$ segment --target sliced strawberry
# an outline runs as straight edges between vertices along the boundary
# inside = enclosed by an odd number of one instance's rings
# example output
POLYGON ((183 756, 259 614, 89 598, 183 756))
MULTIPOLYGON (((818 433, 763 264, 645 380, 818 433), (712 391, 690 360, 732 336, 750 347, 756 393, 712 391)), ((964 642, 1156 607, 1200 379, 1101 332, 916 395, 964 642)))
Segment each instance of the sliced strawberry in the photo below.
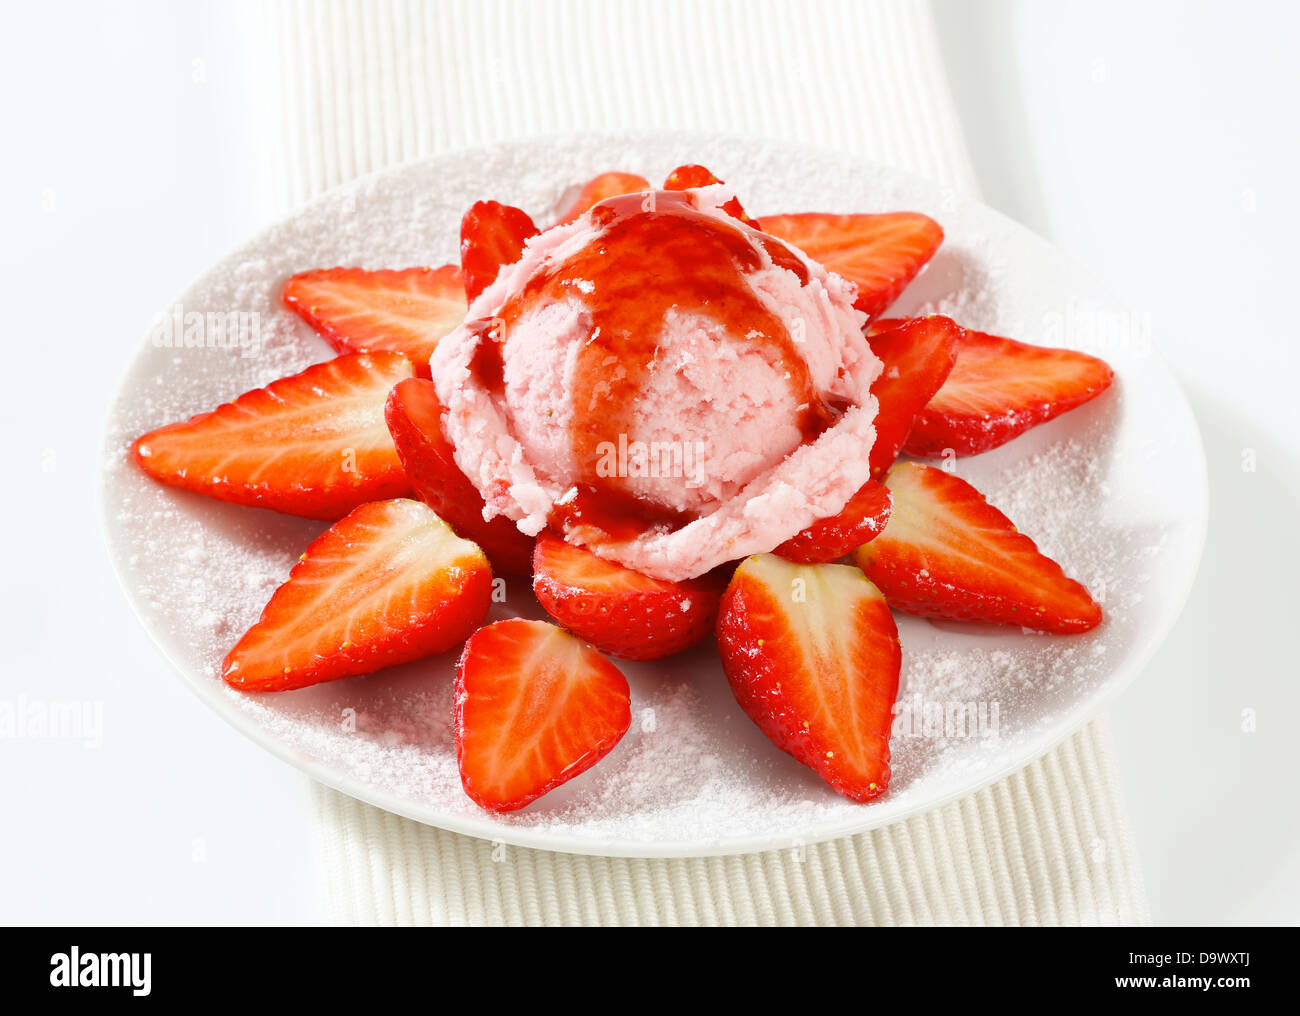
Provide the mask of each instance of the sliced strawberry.
POLYGON ((893 464, 904 445, 918 415, 943 384, 956 359, 956 349, 963 330, 948 317, 934 316, 902 322, 878 322, 867 331, 873 353, 883 362, 883 371, 870 388, 879 405, 875 423, 876 437, 870 455, 871 475, 878 479, 893 464))
POLYGON ((385 350, 403 353, 415 363, 422 376, 428 376, 428 359, 440 339, 464 321, 467 305, 461 270, 452 264, 440 267, 369 271, 357 268, 318 269, 294 275, 285 283, 281 297, 284 304, 299 315, 341 353, 385 350))
POLYGON ((884 793, 889 784, 889 739, 902 659, 896 625, 883 596, 857 569, 840 565, 797 565, 772 555, 757 555, 741 563, 724 595, 717 630, 724 671, 740 706, 774 744, 817 772, 837 792, 858 801, 868 801, 884 793))
POLYGON ((258 619, 225 658, 222 677, 231 685, 245 691, 283 691, 373 671, 448 650, 466 638, 484 618, 490 605, 492 573, 478 546, 460 538, 427 506, 406 498, 364 504, 312 542, 258 619))
POLYGON ((592 647, 548 622, 515 618, 484 626, 469 639, 460 658, 456 677, 454 724, 458 762, 464 790, 478 805, 503 813, 521 808, 595 764, 613 748, 630 727, 630 690, 624 674, 592 647))
MULTIPOLYGON (((705 187, 723 182, 704 166, 691 164, 677 167, 667 176, 664 187, 665 190, 676 191, 705 187)), ((759 228, 757 222, 746 214, 738 199, 734 197, 720 206, 729 214, 747 224, 759 228)))
POLYGON ((870 321, 865 330, 865 334, 870 338, 895 329, 922 318, 903 318, 877 318, 870 321))
POLYGON ((517 262, 522 254, 525 241, 539 232, 532 219, 522 209, 492 201, 479 201, 466 212, 461 225, 461 262, 467 298, 471 302, 496 279, 501 267, 517 262))
POLYGON ((534 541, 519 531, 514 522, 502 515, 485 522, 483 516, 484 500, 455 462, 453 448, 442 427, 442 409, 433 382, 412 377, 397 384, 389 395, 384 414, 399 457, 416 495, 451 525, 458 535, 478 543, 490 560, 496 574, 525 575, 530 573, 534 541))
POLYGON ((1069 577, 969 483, 939 468, 904 461, 893 468, 885 480, 894 496, 894 510, 883 534, 854 553, 855 561, 884 594, 892 607, 923 616, 1004 623, 1064 634, 1087 631, 1100 623, 1103 614, 1084 586, 1069 577))
POLYGON ((560 219, 559 223, 567 223, 576 219, 600 201, 612 197, 649 190, 650 182, 639 175, 617 172, 606 172, 595 177, 586 184, 568 210, 560 219))
POLYGON ((712 631, 722 586, 707 576, 677 583, 653 578, 606 560, 549 532, 538 536, 533 564, 533 589, 540 603, 556 621, 603 652, 630 660, 658 659, 694 646, 712 631))
POLYGON ((884 485, 874 480, 868 480, 837 515, 817 521, 776 548, 774 553, 790 561, 808 564, 825 563, 835 561, 879 535, 887 523, 892 505, 892 497, 884 485))
POLYGON ((818 213, 803 213, 763 217, 758 223, 758 227, 800 249, 812 259, 857 285, 858 291, 856 306, 873 318, 889 306, 934 254, 943 239, 943 232, 938 223, 923 214, 911 212, 890 213, 837 215, 818 213))
POLYGON ((145 434, 132 444, 132 453, 139 465, 155 480, 222 500, 317 519, 336 520, 365 502, 408 495, 412 491, 384 422, 383 405, 389 390, 395 383, 414 374, 410 359, 394 352, 356 353, 311 366, 299 374, 277 380, 266 388, 250 391, 208 413, 145 434))
POLYGON ((966 331, 958 341, 956 363, 940 390, 919 415, 903 449, 909 454, 924 457, 942 457, 948 450, 957 455, 972 455, 998 447, 1031 428, 1090 401, 1112 384, 1114 371, 1101 359, 1070 350, 1035 346, 985 333, 966 331))

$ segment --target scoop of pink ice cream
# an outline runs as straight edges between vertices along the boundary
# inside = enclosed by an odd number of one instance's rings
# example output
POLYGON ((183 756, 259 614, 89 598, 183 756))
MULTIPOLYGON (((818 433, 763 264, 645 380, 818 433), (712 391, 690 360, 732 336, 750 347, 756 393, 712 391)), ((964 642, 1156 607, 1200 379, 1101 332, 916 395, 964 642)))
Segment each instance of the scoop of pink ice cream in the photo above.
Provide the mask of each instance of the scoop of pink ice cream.
POLYGON ((550 526, 608 558, 650 575, 677 581, 751 553, 769 551, 816 520, 837 513, 867 478, 876 404, 868 389, 882 368, 863 336, 864 315, 853 309, 854 287, 792 248, 734 219, 720 208, 732 192, 719 186, 684 192, 654 192, 609 199, 577 220, 538 234, 471 306, 464 325, 442 339, 430 363, 458 464, 484 496, 487 517, 503 513, 530 535, 550 526))

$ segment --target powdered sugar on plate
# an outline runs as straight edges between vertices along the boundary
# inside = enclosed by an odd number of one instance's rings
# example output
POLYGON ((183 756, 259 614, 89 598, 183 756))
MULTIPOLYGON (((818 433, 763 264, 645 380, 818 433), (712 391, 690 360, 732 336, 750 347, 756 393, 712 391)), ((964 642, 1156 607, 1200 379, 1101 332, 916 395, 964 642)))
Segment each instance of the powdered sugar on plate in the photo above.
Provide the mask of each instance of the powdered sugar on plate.
MULTIPOLYGON (((713 853, 797 844, 882 824, 934 805, 1024 763, 1075 727, 1138 669, 1172 620, 1194 567, 1203 515, 1199 450, 1185 406, 1147 342, 1091 344, 1100 333, 1071 325, 1125 312, 1051 248, 989 210, 906 174, 837 155, 744 140, 642 134, 530 142, 449 156, 388 171, 327 195, 219 263, 164 313, 174 327, 156 327, 123 383, 105 439, 104 503, 111 551, 133 605, 160 646, 201 697, 252 738, 318 778, 391 810, 472 834, 555 849, 638 854, 713 853), (220 659, 251 622, 322 524, 214 502, 152 484, 126 460, 131 439, 332 355, 327 346, 278 304, 279 287, 292 272, 323 266, 399 267, 455 261, 460 214, 476 199, 494 198, 520 205, 544 222, 568 204, 578 183, 601 171, 620 168, 658 179, 680 162, 704 162, 735 186, 749 212, 919 210, 933 214, 948 233, 944 247, 891 313, 943 312, 972 327, 1099 352, 1118 370, 1117 390, 994 451, 954 466, 1102 599, 1108 620, 1094 633, 1067 638, 900 617, 904 662, 891 791, 867 807, 840 798, 765 740, 732 700, 711 641, 687 654, 650 664, 621 664, 633 688, 633 728, 607 760, 522 812, 500 818, 480 812, 460 790, 450 726, 454 653, 372 675, 278 695, 246 696, 228 689, 218 678, 220 659), (212 339, 218 318, 243 330, 243 345, 212 339), (200 346, 185 341, 186 314, 201 315, 200 346)), ((542 616, 525 583, 516 581, 494 615, 542 616)))

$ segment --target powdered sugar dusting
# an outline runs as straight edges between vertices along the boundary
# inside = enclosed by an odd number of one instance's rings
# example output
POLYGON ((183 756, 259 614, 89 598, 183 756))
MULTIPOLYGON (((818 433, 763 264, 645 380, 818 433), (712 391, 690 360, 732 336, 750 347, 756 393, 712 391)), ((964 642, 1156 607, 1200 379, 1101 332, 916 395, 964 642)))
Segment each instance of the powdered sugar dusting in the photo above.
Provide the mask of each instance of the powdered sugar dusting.
MULTIPOLYGON (((680 657, 649 664, 621 664, 633 688, 633 728, 607 760, 529 808, 506 817, 486 817, 460 790, 450 726, 454 653, 376 674, 279 695, 246 696, 219 681, 220 662, 322 524, 209 501, 152 484, 127 461, 128 442, 148 429, 180 419, 330 355, 326 345, 277 304, 279 287, 290 273, 335 263, 387 268, 454 260, 460 214, 475 199, 490 197, 522 205, 543 221, 567 205, 576 181, 619 168, 658 178, 682 162, 703 162, 735 185, 750 213, 915 209, 935 215, 947 232, 945 247, 893 310, 949 312, 962 323, 1035 341, 1043 317, 1085 297, 1104 307, 1107 300, 1043 255, 1027 258, 1025 236, 1009 223, 926 182, 840 156, 736 140, 642 135, 520 144, 403 167, 330 194, 220 263, 181 299, 184 311, 256 313, 261 327, 255 356, 238 349, 146 346, 122 386, 106 439, 105 508, 113 556, 145 625, 204 699, 270 747, 344 789, 416 817, 489 837, 600 852, 718 851, 797 842, 892 820, 1024 761, 1111 684, 1161 621, 1152 597, 1196 527, 1195 513, 1178 516, 1174 484, 1134 481, 1116 462, 1139 460, 1156 472, 1178 456, 1178 419, 1145 419, 1127 396, 1154 385, 1150 356, 1130 347, 1107 351, 1120 379, 1118 390, 991 453, 958 462, 956 468, 1103 600, 1108 620, 1095 633, 1067 638, 902 617, 904 665, 890 795, 867 807, 840 798, 765 740, 734 703, 710 642, 680 657), (935 723, 936 707, 964 723, 935 723)), ((514 581, 494 616, 541 615, 524 582, 514 581)))

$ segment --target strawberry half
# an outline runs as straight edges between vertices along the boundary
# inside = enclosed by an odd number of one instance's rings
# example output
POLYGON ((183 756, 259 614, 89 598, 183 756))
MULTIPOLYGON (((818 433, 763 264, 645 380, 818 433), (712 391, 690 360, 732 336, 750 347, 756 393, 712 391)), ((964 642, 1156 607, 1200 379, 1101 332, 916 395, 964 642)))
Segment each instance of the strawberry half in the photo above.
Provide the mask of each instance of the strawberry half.
POLYGON ((282 586, 273 595, 258 621, 225 657, 222 677, 231 685, 244 691, 283 691, 373 671, 445 651, 465 639, 484 618, 490 605, 492 571, 478 546, 459 538, 429 507, 411 499, 395 499, 362 505, 311 543, 282 586))
POLYGON ((894 495, 894 511, 882 535, 856 552, 853 559, 884 594, 892 608, 923 616, 1004 623, 1063 634, 1085 632, 1100 623, 1103 613, 1082 584, 1066 576, 1060 566, 1040 552, 1032 539, 1019 532, 1010 520, 969 483, 939 468, 905 461, 893 467, 885 482, 894 495))
POLYGON ((957 343, 956 364, 940 389, 919 416, 903 449, 909 454, 924 457, 940 457, 948 450, 958 455, 972 455, 998 447, 1031 428, 1086 403, 1112 385, 1113 370, 1101 359, 1070 350, 1035 346, 1011 339, 966 330, 957 343))
POLYGON ((720 584, 706 576, 678 583, 653 578, 604 559, 547 531, 537 538, 533 562, 533 590, 540 603, 556 621, 603 652, 630 660, 655 660, 684 650, 699 643, 712 631, 721 591, 720 584))
POLYGON ((531 569, 534 541, 519 531, 514 522, 501 515, 486 522, 483 517, 484 500, 455 462, 453 448, 442 427, 443 410, 432 381, 413 378, 398 383, 389 394, 384 413, 398 456, 416 495, 452 526, 458 535, 478 543, 488 557, 496 574, 527 575, 531 569))
POLYGON ((650 190, 650 182, 639 175, 617 172, 606 172, 595 177, 586 184, 568 210, 559 220, 560 224, 573 221, 599 202, 608 198, 650 190))
POLYGON ((467 303, 461 270, 452 264, 440 267, 369 271, 357 268, 318 269, 294 275, 286 282, 281 295, 282 302, 308 323, 340 353, 383 351, 404 353, 415 363, 422 376, 428 376, 428 359, 440 339, 464 321, 467 303))
POLYGON ((590 646, 548 622, 515 618, 482 627, 467 642, 458 665, 455 689, 454 726, 459 769, 465 792, 483 808, 503 813, 521 808, 595 764, 615 746, 630 726, 630 689, 622 672, 590 646))
POLYGON ((812 259, 854 283, 858 287, 857 307, 874 318, 890 305, 933 255, 943 239, 943 230, 932 218, 916 212, 837 215, 819 213, 803 213, 763 217, 758 223, 759 228, 800 249, 812 259))
POLYGON ((838 792, 859 802, 883 795, 889 784, 889 739, 902 659, 896 625, 883 596, 857 569, 841 565, 797 565, 772 555, 757 555, 741 563, 723 597, 717 632, 724 670, 739 705, 775 745, 815 771, 838 792))
POLYGON ((777 547, 774 553, 790 561, 808 564, 825 563, 835 561, 878 536, 884 529, 891 512, 892 498, 887 488, 876 480, 869 480, 858 490, 837 515, 818 521, 777 547))
POLYGON ((393 384, 414 374, 410 359, 395 352, 344 355, 245 394, 217 409, 145 434, 133 443, 131 451, 138 464, 155 480, 225 501, 318 519, 337 520, 365 502, 408 495, 411 489, 383 419, 384 401, 393 384))
POLYGON ((461 262, 467 299, 471 302, 496 279, 502 266, 513 264, 521 257, 525 241, 539 232, 532 219, 522 209, 492 201, 478 201, 466 212, 461 225, 461 262))
POLYGON ((964 331, 950 319, 940 315, 903 321, 883 321, 873 324, 868 331, 868 340, 873 352, 883 362, 883 370, 870 389, 880 405, 875 422, 876 436, 870 455, 871 476, 879 479, 893 464, 904 445, 918 415, 944 383, 955 363, 957 343, 964 331))
MULTIPOLYGON (((664 190, 677 191, 704 187, 724 182, 704 166, 691 164, 677 167, 666 177, 664 190)), ((737 198, 733 197, 721 206, 724 211, 748 225, 759 228, 758 222, 747 215, 737 198)))

